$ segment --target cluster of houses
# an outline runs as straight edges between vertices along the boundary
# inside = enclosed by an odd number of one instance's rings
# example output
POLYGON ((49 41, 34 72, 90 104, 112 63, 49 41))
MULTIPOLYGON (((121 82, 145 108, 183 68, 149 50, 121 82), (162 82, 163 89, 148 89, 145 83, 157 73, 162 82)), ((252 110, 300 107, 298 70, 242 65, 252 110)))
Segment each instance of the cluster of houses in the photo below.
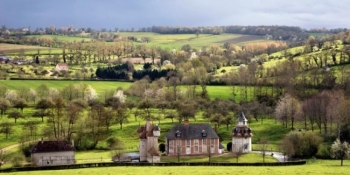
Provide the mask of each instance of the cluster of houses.
MULTIPOLYGON (((221 144, 217 132, 216 124, 213 129, 209 124, 203 123, 190 123, 186 119, 183 124, 175 124, 165 136, 165 154, 168 156, 199 155, 220 154, 224 152, 224 148, 221 144)), ((31 161, 33 166, 67 165, 75 163, 75 154, 74 141, 70 143, 66 141, 45 141, 41 140, 31 148, 31 161)), ((137 131, 139 139, 139 153, 127 153, 121 156, 115 156, 113 161, 135 161, 155 163, 156 162, 160 162, 160 153, 158 149, 158 139, 160 136, 161 128, 156 124, 152 124, 151 120, 147 120, 145 125, 138 128, 137 131)), ((237 124, 232 131, 232 152, 237 152, 246 153, 251 152, 252 148, 251 142, 252 132, 251 128, 248 127, 246 118, 242 112, 237 120, 237 124)))

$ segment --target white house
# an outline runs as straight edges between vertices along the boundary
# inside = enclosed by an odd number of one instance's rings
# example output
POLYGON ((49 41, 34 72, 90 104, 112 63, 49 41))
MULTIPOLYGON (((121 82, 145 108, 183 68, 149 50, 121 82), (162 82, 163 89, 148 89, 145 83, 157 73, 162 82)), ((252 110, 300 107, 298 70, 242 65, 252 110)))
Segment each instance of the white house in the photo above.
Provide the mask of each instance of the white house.
POLYGON ((66 71, 70 70, 68 69, 68 65, 65 63, 58 63, 55 68, 55 71, 59 72, 63 70, 66 71))
POLYGON ((74 144, 70 144, 69 142, 65 141, 40 141, 30 149, 31 155, 31 164, 34 166, 47 166, 62 165, 66 165, 75 164, 75 151, 74 144))
POLYGON ((155 125, 151 124, 150 120, 147 120, 145 126, 139 127, 137 131, 139 136, 140 143, 139 144, 139 150, 140 162, 145 161, 153 163, 156 162, 160 162, 160 155, 158 151, 158 138, 160 135, 160 129, 158 125, 155 125))
POLYGON ((242 112, 237 120, 237 125, 234 129, 233 127, 232 142, 232 152, 240 152, 247 153, 252 151, 251 137, 253 136, 251 128, 248 127, 247 122, 248 121, 245 117, 244 113, 242 112))

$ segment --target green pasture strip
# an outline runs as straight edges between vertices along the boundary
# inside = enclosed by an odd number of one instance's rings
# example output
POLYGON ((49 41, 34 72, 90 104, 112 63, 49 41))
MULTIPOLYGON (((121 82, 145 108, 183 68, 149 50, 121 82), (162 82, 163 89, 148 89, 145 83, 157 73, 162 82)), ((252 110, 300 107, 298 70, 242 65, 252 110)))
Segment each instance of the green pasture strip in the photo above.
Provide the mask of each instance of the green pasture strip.
POLYGON ((194 37, 190 39, 184 40, 180 40, 172 42, 164 43, 159 43, 162 48, 172 48, 179 49, 184 45, 189 45, 193 48, 199 49, 204 47, 206 46, 215 45, 219 45, 219 46, 223 45, 223 43, 219 43, 220 41, 232 39, 242 36, 243 35, 229 34, 224 34, 220 35, 203 35, 202 37, 200 34, 198 38, 194 37))
MULTIPOLYGON (((109 90, 114 90, 118 88, 116 87, 121 87, 125 90, 129 88, 133 82, 106 81, 85 81, 73 80, 69 81, 63 80, 0 80, 0 84, 5 86, 9 88, 9 89, 18 90, 23 86, 35 89, 42 84, 44 84, 48 86, 49 87, 54 87, 60 90, 67 86, 71 84, 77 84, 82 83, 90 85, 95 89, 100 96, 102 96, 104 91, 109 90)), ((207 86, 208 93, 210 97, 210 99, 233 99, 233 95, 231 94, 232 90, 230 86, 207 86)), ((239 101, 239 94, 235 99, 239 101)), ((248 89, 250 88, 252 87, 248 87, 248 89)), ((197 88, 198 90, 201 88, 197 88)), ((238 92, 236 93, 239 93, 239 89, 238 92)), ((253 97, 248 97, 251 98, 253 97)))
POLYGON ((287 175, 330 175, 328 174, 337 175, 342 175, 349 174, 350 160, 344 160, 344 166, 340 166, 340 160, 317 160, 312 162, 308 162, 306 165, 288 166, 170 166, 166 167, 156 166, 132 166, 112 167, 90 168, 77 169, 57 170, 34 171, 22 172, 15 172, 5 173, 8 175, 20 175, 24 174, 33 175, 44 175, 48 174, 63 175, 72 175, 91 174, 98 175, 115 174, 136 175, 145 174, 180 175, 194 175, 198 174, 205 175, 219 175, 238 174, 261 175, 276 175, 280 174, 287 175))
POLYGON ((93 150, 91 151, 77 151, 75 154, 75 158, 78 164, 83 163, 101 162, 111 162, 112 158, 111 160, 112 156, 111 151, 99 150, 93 150))
POLYGON ((47 47, 38 46, 26 45, 14 44, 10 44, 0 43, 0 51, 2 51, 8 53, 19 53, 23 48, 23 51, 30 50, 35 50, 36 53, 37 51, 38 50, 47 50, 45 49, 49 50, 51 48, 47 47))
POLYGON ((51 37, 53 40, 56 39, 59 41, 73 42, 90 41, 92 40, 88 37, 71 36, 57 35, 30 35, 26 37, 31 38, 35 37, 41 39, 39 38, 47 37, 51 37))
POLYGON ((118 86, 119 87, 122 87, 124 90, 129 88, 130 87, 132 83, 130 82, 107 81, 85 81, 73 80, 69 81, 59 80, 0 80, 0 85, 4 85, 10 89, 17 90, 24 86, 25 87, 36 89, 39 86, 43 84, 48 86, 49 87, 54 87, 58 89, 59 90, 61 90, 71 84, 73 85, 82 83, 90 85, 96 90, 99 95, 103 95, 103 92, 107 90, 116 90, 118 86))
MULTIPOLYGON (((250 154, 245 154, 240 157, 239 156, 238 162, 241 163, 250 163, 263 162, 263 158, 261 154, 259 153, 248 153, 250 154)), ((219 162, 236 163, 237 159, 231 154, 233 153, 224 153, 226 154, 216 155, 212 155, 210 162, 219 162)), ((204 155, 205 156, 180 156, 180 162, 209 162, 209 157, 204 155)), ((178 162, 178 157, 176 156, 161 156, 161 162, 178 162)), ((279 162, 274 158, 270 156, 266 156, 265 158, 265 162, 279 162)))
MULTIPOLYGON (((39 54, 40 54, 39 58, 46 57, 50 56, 48 55, 51 54, 52 54, 52 56, 55 54, 62 54, 62 49, 58 48, 53 48, 51 49, 45 48, 41 49, 40 48, 39 54)), ((29 51, 25 51, 25 54, 29 55, 32 54, 36 54, 39 52, 36 50, 33 50, 29 51)))

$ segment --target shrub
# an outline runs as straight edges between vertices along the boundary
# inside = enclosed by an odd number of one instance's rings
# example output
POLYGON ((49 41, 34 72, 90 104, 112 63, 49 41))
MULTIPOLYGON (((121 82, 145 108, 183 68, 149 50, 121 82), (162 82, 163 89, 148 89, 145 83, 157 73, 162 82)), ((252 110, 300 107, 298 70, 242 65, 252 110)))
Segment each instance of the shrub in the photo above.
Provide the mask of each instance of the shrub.
POLYGON ((330 147, 329 145, 321 144, 316 155, 317 158, 328 159, 332 158, 331 157, 330 152, 330 147))
POLYGON ((22 166, 24 161, 25 161, 25 159, 24 155, 20 154, 16 154, 12 157, 11 162, 11 164, 15 167, 20 167, 22 166))
POLYGON ((321 137, 312 132, 307 132, 302 134, 301 132, 291 132, 284 138, 288 140, 291 145, 292 149, 288 149, 294 151, 289 153, 287 149, 287 154, 293 156, 291 157, 300 158, 309 158, 315 156, 318 151, 319 147, 322 142, 323 141, 321 137))

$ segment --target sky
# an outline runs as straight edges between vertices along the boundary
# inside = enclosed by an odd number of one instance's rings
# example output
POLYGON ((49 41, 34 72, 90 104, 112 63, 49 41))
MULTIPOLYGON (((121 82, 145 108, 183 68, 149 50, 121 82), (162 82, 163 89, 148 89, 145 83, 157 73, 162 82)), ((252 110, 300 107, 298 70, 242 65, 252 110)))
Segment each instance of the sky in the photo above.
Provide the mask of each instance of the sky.
POLYGON ((210 26, 249 25, 251 26, 262 25, 275 25, 298 26, 305 29, 318 28, 350 28, 350 21, 349 14, 350 0, 241 0, 0 0, 0 26, 5 25, 9 28, 31 27, 33 29, 40 27, 47 27, 54 25, 56 28, 61 27, 74 26, 75 28, 90 27, 94 29, 129 29, 133 28, 136 30, 143 27, 160 26, 180 26, 187 27, 210 26))

